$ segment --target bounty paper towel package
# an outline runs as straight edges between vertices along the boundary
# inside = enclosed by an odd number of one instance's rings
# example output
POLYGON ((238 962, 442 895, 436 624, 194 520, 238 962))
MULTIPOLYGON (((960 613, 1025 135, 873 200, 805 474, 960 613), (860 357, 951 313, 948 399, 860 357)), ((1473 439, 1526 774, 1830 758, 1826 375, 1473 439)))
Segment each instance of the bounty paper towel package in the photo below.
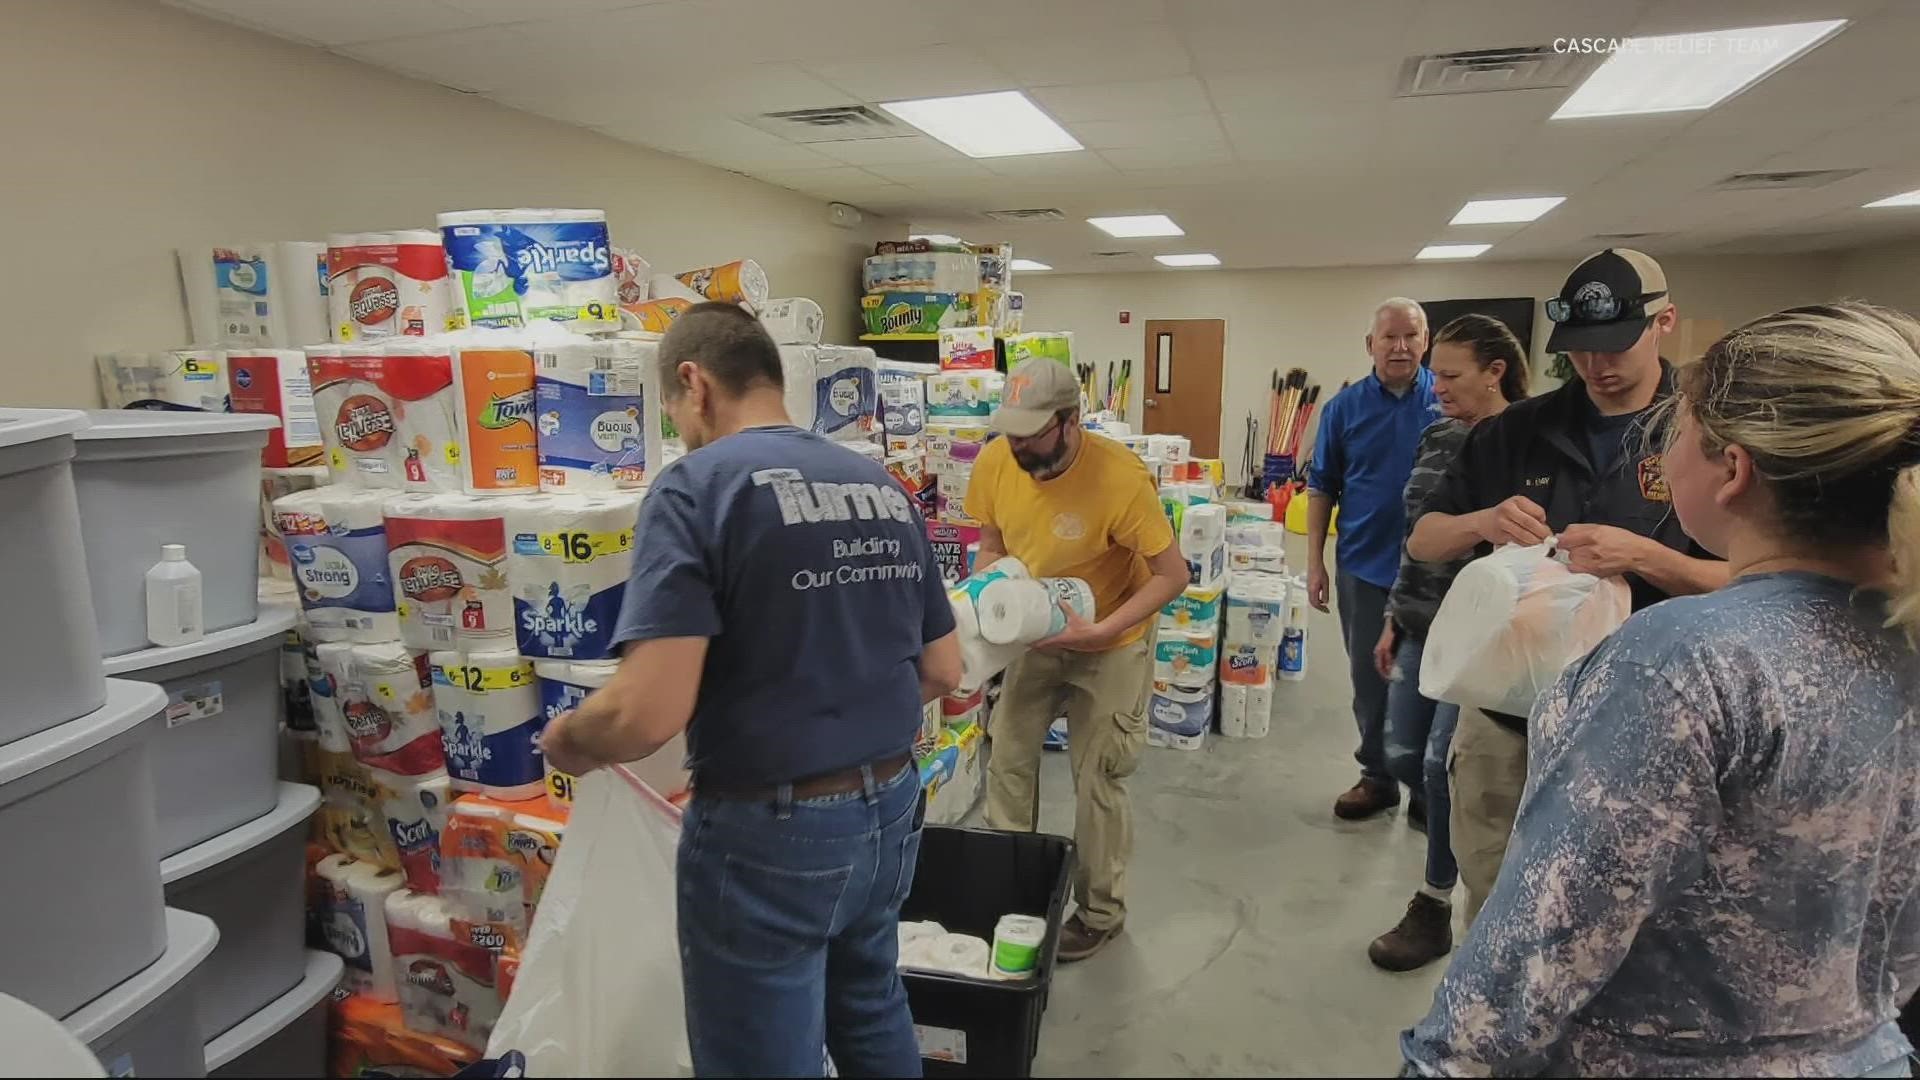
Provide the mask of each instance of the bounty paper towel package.
POLYGON ((509 647, 514 638, 512 596, 505 573, 505 527, 500 501, 459 495, 404 495, 389 499, 383 506, 390 579, 393 585, 401 640, 414 650, 445 649, 457 644, 463 647, 509 647))
POLYGON ((1162 630, 1155 641, 1155 680, 1188 685, 1213 684, 1218 660, 1218 646, 1213 632, 1185 633, 1162 630))
POLYGON ((814 300, 803 298, 775 298, 755 306, 760 320, 776 344, 818 344, 823 330, 824 315, 820 306, 814 300))
POLYGON ((1006 376, 997 372, 943 372, 927 376, 925 381, 928 423, 982 422, 999 408, 1006 376))
POLYGON ((354 757, 366 766, 405 776, 424 776, 445 768, 445 755, 426 668, 426 654, 410 650, 397 641, 352 645, 347 661, 348 681, 341 702, 354 757))
POLYGON ((757 311, 768 302, 769 295, 767 278, 764 271, 757 262, 748 259, 687 271, 676 276, 678 281, 706 300, 737 304, 744 304, 757 311))
POLYGON ((585 209, 518 209, 462 211, 437 215, 457 298, 465 307, 470 325, 503 327, 543 320, 571 323, 577 330, 616 329, 619 322, 618 296, 604 211, 585 209))
POLYGON ((627 578, 631 570, 640 495, 619 493, 596 495, 540 495, 517 497, 506 502, 507 577, 513 591, 518 652, 533 659, 607 660, 627 578))
POLYGON ((463 485, 469 494, 496 494, 537 490, 539 477, 538 454, 534 421, 534 359, 529 348, 500 345, 457 346, 452 353, 453 379, 458 398, 457 422, 463 448, 463 485))
POLYGON ((833 439, 854 442, 870 440, 878 427, 878 407, 876 383, 877 359, 871 348, 831 345, 816 346, 816 364, 813 382, 815 396, 812 430, 833 439))
POLYGON ((551 492, 591 492, 643 487, 660 464, 659 400, 652 387, 656 370, 657 343, 625 339, 583 340, 578 342, 545 346, 535 349, 534 409, 541 490, 551 492))
POLYGON ((397 639, 400 629, 389 571, 387 544, 382 508, 387 496, 383 492, 330 487, 292 493, 274 501, 274 521, 284 539, 311 640, 375 642, 397 639))
POLYGON ((995 366, 994 334, 991 326, 946 328, 938 331, 938 363, 941 370, 993 370, 995 366))
POLYGON ((362 345, 311 346, 306 351, 316 417, 319 424, 328 467, 335 485, 399 489, 404 476, 396 466, 395 423, 392 399, 382 384, 383 359, 362 345))
POLYGON ((932 334, 944 327, 965 326, 974 324, 973 295, 969 292, 884 292, 870 293, 862 298, 862 312, 866 333, 876 335, 932 334))
POLYGON ((1161 610, 1160 624, 1163 628, 1177 632, 1204 632, 1218 628, 1222 611, 1223 588, 1217 586, 1212 588, 1189 587, 1161 610))
POLYGON ((1046 357, 1071 366, 1073 359, 1071 332, 1059 331, 1055 332, 1034 332, 1013 334, 1006 337, 1007 359, 1009 369, 1024 360, 1036 357, 1046 357))
POLYGON ((298 350, 244 349, 227 351, 226 370, 231 411, 276 416, 281 426, 269 432, 262 458, 264 467, 283 468, 321 463, 324 450, 315 410, 305 354, 298 350))
POLYGON ((1148 710, 1148 744, 1180 749, 1200 749, 1210 725, 1212 712, 1213 690, 1210 683, 1200 684, 1155 680, 1148 710))
POLYGON ((478 792, 505 800, 532 799, 545 792, 545 768, 538 742, 545 720, 532 664, 510 649, 499 651, 435 651, 430 657, 434 699, 446 754, 448 773, 455 789, 478 792))
POLYGON ((877 362, 877 389, 881 423, 889 452, 904 453, 919 449, 925 425, 925 378, 937 370, 927 365, 879 358, 877 362))

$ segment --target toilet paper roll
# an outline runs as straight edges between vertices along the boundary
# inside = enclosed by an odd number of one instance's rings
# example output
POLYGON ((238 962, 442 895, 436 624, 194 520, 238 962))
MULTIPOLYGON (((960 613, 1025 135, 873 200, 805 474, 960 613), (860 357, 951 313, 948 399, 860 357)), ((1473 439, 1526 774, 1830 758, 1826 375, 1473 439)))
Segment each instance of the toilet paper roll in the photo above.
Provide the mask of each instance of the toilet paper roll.
POLYGON ((1061 603, 1069 604, 1081 618, 1091 620, 1094 616, 1095 604, 1091 589, 1084 580, 1076 578, 1002 579, 987 583, 975 601, 977 621, 982 637, 990 644, 1030 644, 1066 630, 1067 619, 1061 603))
POLYGON ((473 791, 504 800, 534 799, 545 791, 544 760, 539 748, 539 735, 546 722, 532 664, 509 649, 501 651, 435 651, 430 657, 434 701, 446 756, 448 773, 456 790, 473 791))
POLYGON ((311 760, 311 771, 323 795, 319 818, 319 833, 328 847, 366 863, 396 870, 401 866, 398 852, 385 822, 378 789, 371 779, 370 771, 347 752, 335 753, 319 750, 316 743, 311 760))
POLYGON ((495 494, 533 491, 538 489, 539 468, 534 417, 534 360, 529 348, 494 345, 457 347, 452 352, 453 378, 457 392, 459 441, 463 450, 462 483, 468 494, 495 494))
POLYGON ((941 924, 931 921, 910 922, 902 920, 897 927, 897 938, 900 954, 905 957, 909 946, 915 943, 934 939, 946 933, 945 929, 941 924))
POLYGON ((343 710, 345 689, 351 678, 349 664, 352 642, 319 642, 306 648, 309 692, 320 748, 327 753, 352 754, 352 744, 343 710))
POLYGON ((1149 728, 1179 737, 1190 738, 1203 735, 1209 729, 1212 710, 1211 698, 1195 701, 1182 701, 1157 691, 1153 694, 1149 707, 1149 728))
POLYGON ((1207 552, 1226 543, 1226 509, 1218 504, 1195 504, 1189 497, 1187 510, 1183 516, 1180 531, 1181 550, 1192 558, 1196 553, 1207 552))
POLYGON ((272 245, 270 256, 270 279, 274 288, 274 343, 280 347, 297 348, 313 343, 326 341, 330 338, 327 288, 328 270, 327 245, 323 242, 286 241, 272 245))
POLYGON ((406 888, 427 893, 437 892, 440 884, 440 845, 452 796, 449 778, 444 770, 418 776, 407 776, 369 767, 368 774, 375 787, 386 825, 398 851, 406 888))
POLYGON ((329 486, 282 496, 273 503, 274 521, 285 540, 296 585, 313 640, 371 642, 392 640, 399 636, 382 509, 387 496, 381 492, 329 486))
POLYGON ((987 977, 991 948, 984 939, 970 935, 943 932, 937 935, 917 936, 901 954, 900 963, 904 967, 982 978, 987 977))
POLYGON ((968 513, 966 507, 966 498, 970 483, 971 469, 962 471, 951 471, 940 474, 936 479, 937 511, 937 520, 954 525, 978 527, 981 523, 968 513))
POLYGON ((389 498, 383 506, 389 572, 395 595, 399 634, 403 643, 416 650, 510 645, 513 639, 513 605, 506 575, 505 523, 499 501, 460 495, 406 495, 389 498))
POLYGON ((998 372, 940 372, 928 376, 925 381, 928 422, 982 420, 998 410, 1006 377, 998 372))
POLYGON ((1246 573, 1233 576, 1227 589, 1225 640, 1230 646, 1244 645, 1277 648, 1284 636, 1289 592, 1287 580, 1284 576, 1260 573, 1246 573))
POLYGON ((1032 976, 1037 970, 1040 950, 1046 936, 1047 924, 1045 919, 1029 915, 1009 914, 1001 917, 996 924, 992 952, 992 968, 995 975, 1023 978, 1032 976))
POLYGON ((459 428, 460 398, 453 384, 451 349, 446 346, 405 339, 388 339, 379 344, 379 385, 392 410, 394 431, 388 456, 391 474, 397 474, 400 488, 416 492, 458 492, 463 489, 465 452, 459 428))
POLYGON ((824 314, 819 304, 809 298, 772 298, 756 306, 760 321, 777 344, 819 344, 824 326, 824 314))
POLYGON ((683 272, 676 277, 679 282, 707 300, 726 303, 745 304, 756 311, 768 302, 769 290, 765 271, 751 258, 683 272))
POLYGON ((1246 738, 1246 712, 1248 687, 1241 685, 1223 684, 1220 689, 1219 730, 1223 736, 1234 738, 1246 738))
POLYGON ((787 413, 794 425, 805 430, 815 430, 817 399, 814 382, 819 366, 821 345, 783 344, 778 347, 781 361, 784 386, 783 397, 787 413))
POLYGON ((347 690, 341 704, 355 758, 369 767, 405 776, 423 776, 445 769, 446 761, 424 655, 395 642, 354 645, 349 653, 347 690))
POLYGON ((322 860, 315 871, 327 887, 327 918, 322 931, 329 948, 345 961, 343 985, 376 1001, 390 1002, 396 1000, 396 967, 386 919, 386 900, 402 887, 402 875, 339 855, 322 860))
POLYGON ((857 442, 871 440, 879 428, 876 380, 877 357, 871 348, 833 345, 816 346, 816 366, 812 379, 815 398, 812 430, 832 439, 857 442))
POLYGON ((924 379, 938 370, 928 365, 883 359, 878 359, 876 371, 880 424, 888 441, 911 439, 922 435, 926 427, 924 379))
POLYGON ((657 343, 611 338, 551 346, 535 349, 535 416, 540 490, 551 492, 596 492, 644 487, 660 463, 660 425, 657 391, 657 343))
POLYGON ((404 477, 395 466, 396 425, 393 400, 383 384, 383 359, 366 344, 309 347, 306 352, 314 406, 328 465, 336 485, 396 489, 400 488, 404 477))
POLYGON ((594 495, 539 495, 518 497, 505 501, 504 512, 508 544, 507 577, 513 591, 518 652, 531 658, 595 660, 609 659, 627 577, 631 570, 640 495, 617 493, 594 495))
POLYGON ((970 470, 993 435, 991 430, 983 425, 937 423, 928 422, 924 430, 928 471, 938 475, 962 473, 970 470))
POLYGON ((1213 633, 1186 634, 1162 631, 1158 636, 1155 645, 1155 680, 1164 682, 1189 685, 1212 684, 1217 669, 1218 648, 1213 633))
POLYGON ((1025 646, 1016 644, 996 645, 987 642, 980 634, 973 598, 965 589, 957 587, 949 592, 949 599, 956 621, 956 628, 963 666, 963 673, 957 692, 968 693, 977 690, 1026 651, 1025 646))
POLYGON ((281 423, 269 432, 261 463, 269 468, 287 468, 322 463, 324 448, 315 409, 305 353, 296 349, 246 349, 229 350, 226 359, 227 394, 230 411, 273 416, 281 423))

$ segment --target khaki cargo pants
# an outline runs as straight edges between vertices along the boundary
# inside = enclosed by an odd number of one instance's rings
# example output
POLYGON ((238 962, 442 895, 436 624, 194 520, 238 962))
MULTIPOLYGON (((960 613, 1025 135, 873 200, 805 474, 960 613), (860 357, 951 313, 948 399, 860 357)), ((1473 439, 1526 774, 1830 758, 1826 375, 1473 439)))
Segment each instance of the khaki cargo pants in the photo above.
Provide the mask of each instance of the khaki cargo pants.
POLYGON ((1463 706, 1449 754, 1448 767, 1451 801, 1451 843, 1465 892, 1467 926, 1471 926, 1498 879, 1527 778, 1528 739, 1492 720, 1479 709, 1463 706))
POLYGON ((1145 742, 1152 669, 1152 633, 1141 640, 1103 653, 1029 652, 1009 668, 1000 700, 988 723, 991 742, 986 823, 990 828, 1018 831, 1036 830, 1042 744, 1049 725, 1064 711, 1067 718, 1069 755, 1075 790, 1075 841, 1074 896, 1084 923, 1095 931, 1116 927, 1124 921, 1126 872, 1132 844, 1131 804, 1125 782, 1137 767, 1145 742))

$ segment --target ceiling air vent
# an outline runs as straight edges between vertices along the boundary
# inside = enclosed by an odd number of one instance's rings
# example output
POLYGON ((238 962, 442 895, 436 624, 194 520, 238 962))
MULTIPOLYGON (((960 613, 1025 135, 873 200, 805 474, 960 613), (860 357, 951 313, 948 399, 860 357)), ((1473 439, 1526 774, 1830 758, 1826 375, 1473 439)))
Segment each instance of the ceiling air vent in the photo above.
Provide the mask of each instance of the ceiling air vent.
POLYGON ((762 131, 799 143, 905 137, 913 133, 881 113, 864 105, 835 105, 774 112, 744 118, 746 122, 762 131))
POLYGON ((1012 222, 1057 221, 1066 220, 1063 212, 1056 208, 1026 208, 984 211, 985 216, 993 220, 1012 222))
POLYGON ((1096 251, 1090 253, 1091 257, 1099 259, 1116 259, 1135 258, 1139 257, 1139 252, 1128 250, 1115 250, 1111 251, 1096 251))
POLYGON ((1396 97, 1433 96, 1519 90, 1565 88, 1574 85, 1604 57, 1591 57, 1572 52, 1558 53, 1546 45, 1475 50, 1410 57, 1403 65, 1396 97))
POLYGON ((1622 243, 1642 240, 1659 235, 1655 232, 1647 231, 1645 232, 1625 232, 1594 234, 1590 239, 1609 244, 1622 243))
POLYGON ((1732 174, 1711 186, 1715 190, 1761 190, 1815 188, 1862 173, 1862 169, 1829 169, 1825 170, 1799 170, 1732 174))

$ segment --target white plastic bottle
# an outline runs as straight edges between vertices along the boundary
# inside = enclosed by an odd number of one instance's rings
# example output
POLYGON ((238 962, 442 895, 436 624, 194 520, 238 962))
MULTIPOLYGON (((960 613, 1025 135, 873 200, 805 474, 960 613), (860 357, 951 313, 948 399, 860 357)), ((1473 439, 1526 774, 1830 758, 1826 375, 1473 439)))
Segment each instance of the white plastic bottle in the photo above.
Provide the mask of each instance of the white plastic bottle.
POLYGON ((163 544, 161 560, 148 570, 145 576, 147 635, 150 642, 157 646, 181 645, 201 639, 204 635, 204 628, 201 572, 187 561, 184 544, 163 544))

